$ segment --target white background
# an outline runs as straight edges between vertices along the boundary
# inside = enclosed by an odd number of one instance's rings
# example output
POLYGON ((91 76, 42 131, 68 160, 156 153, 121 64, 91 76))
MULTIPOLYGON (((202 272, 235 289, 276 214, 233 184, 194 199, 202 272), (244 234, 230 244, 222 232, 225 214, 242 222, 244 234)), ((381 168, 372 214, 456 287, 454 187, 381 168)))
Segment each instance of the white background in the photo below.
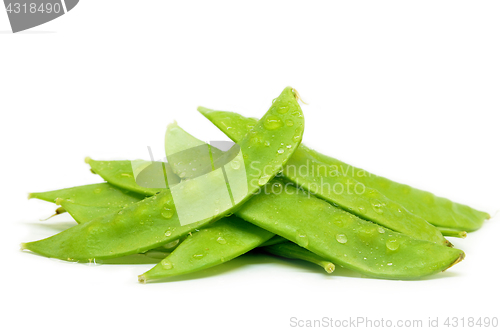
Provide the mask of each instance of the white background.
POLYGON ((441 324, 446 317, 498 317, 499 275, 499 216, 464 240, 451 240, 468 255, 463 262, 444 273, 418 281, 375 280, 342 271, 327 276, 318 267, 253 254, 178 281, 141 285, 136 277, 151 266, 92 266, 62 262, 19 251, 19 243, 49 236, 74 224, 64 216, 42 224, 39 220, 52 214, 54 206, 40 201, 26 201, 27 193, 100 182, 83 161, 87 155, 97 159, 148 158, 147 145, 160 157, 166 125, 173 120, 200 139, 224 139, 223 134, 195 111, 198 105, 260 117, 287 84, 295 87, 309 105, 303 106, 306 122, 304 141, 308 146, 357 166, 494 214, 500 207, 499 113, 500 109, 500 3, 496 1, 176 1, 83 0, 67 15, 23 33, 11 34, 6 12, 0 9, 0 76, 2 207, 1 249, 3 256, 0 278, 2 304, 0 324, 7 330, 49 327, 53 330, 148 330, 198 329, 219 330, 291 330, 289 318, 310 319, 330 318, 417 319, 439 318, 441 324))

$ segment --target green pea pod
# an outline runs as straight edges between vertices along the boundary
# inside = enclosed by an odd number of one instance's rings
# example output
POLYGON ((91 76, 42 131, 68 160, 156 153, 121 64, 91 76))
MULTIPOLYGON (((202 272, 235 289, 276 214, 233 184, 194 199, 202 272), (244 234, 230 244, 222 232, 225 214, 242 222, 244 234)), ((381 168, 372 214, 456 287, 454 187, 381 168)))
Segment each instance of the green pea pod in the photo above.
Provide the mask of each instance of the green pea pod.
MULTIPOLYGON (((449 244, 440 231, 420 217, 410 213, 402 206, 389 199, 375 189, 370 188, 362 192, 344 193, 345 190, 355 190, 358 186, 358 182, 350 177, 344 176, 336 170, 314 158, 307 148, 300 146, 284 168, 283 173, 288 179, 319 197, 328 201, 358 216, 391 229, 420 239, 443 244, 449 244), (340 187, 343 191, 338 193, 340 187)), ((220 120, 223 113, 213 111, 200 107, 199 111, 219 127, 226 127, 225 133, 236 142, 241 138, 243 127, 247 128, 249 120, 242 121, 240 117, 226 119, 220 120), (227 129, 228 127, 233 128, 234 124, 239 124, 239 130, 227 129)))
POLYGON ((155 161, 151 162, 142 160, 128 161, 130 160, 113 161, 94 160, 88 157, 84 159, 91 167, 91 171, 100 176, 109 183, 128 191, 137 193, 142 195, 151 196, 168 187, 168 183, 177 183, 181 180, 172 172, 170 167, 167 163, 155 161), (137 183, 137 175, 134 174, 133 163, 149 164, 151 165, 141 172, 142 182, 150 184, 146 186, 142 186, 137 183))
MULTIPOLYGON (((436 226, 463 231, 473 231, 480 228, 484 220, 490 217, 487 213, 482 212, 465 205, 453 202, 445 198, 437 197, 431 193, 398 183, 382 177, 371 174, 359 168, 354 167, 338 160, 324 155, 301 145, 291 160, 295 165, 300 166, 309 160, 328 167, 339 172, 343 175, 354 179, 368 189, 373 188, 389 199, 401 205, 411 213, 417 215, 436 226)), ((220 111, 212 111, 205 108, 199 108, 200 112, 235 142, 242 138, 255 124, 255 119, 245 117, 235 113, 220 111)), ((359 210, 359 206, 350 206, 354 210, 358 209, 358 216, 365 218, 363 212, 372 208, 371 203, 366 206, 361 206, 365 210, 359 210)), ((292 181, 297 177, 285 171, 285 176, 292 181)), ((379 202, 375 202, 375 209, 378 209, 379 202)), ((332 198, 331 202, 335 203, 336 199, 332 198)))
POLYGON ((234 216, 230 216, 222 219, 212 225, 198 231, 189 236, 169 255, 153 268, 142 275, 139 276, 139 281, 144 283, 151 280, 161 279, 165 278, 194 272, 218 265, 235 258, 245 253, 270 239, 274 234, 242 220, 234 216))
MULTIPOLYGON (((95 219, 99 219, 108 214, 117 212, 121 209, 132 203, 142 200, 144 197, 138 194, 127 192, 121 189, 116 188, 106 183, 99 183, 46 192, 31 193, 28 198, 35 198, 61 205, 62 206, 56 209, 56 215, 67 211, 74 218, 77 223, 84 223, 95 219)), ((145 253, 136 254, 100 261, 93 262, 108 264, 157 264, 169 254, 165 251, 156 250, 152 250, 145 253)))
POLYGON ((50 202, 55 203, 57 199, 68 199, 70 200, 77 199, 79 203, 84 205, 101 206, 111 205, 116 206, 121 206, 136 202, 142 199, 143 195, 136 194, 125 190, 125 189, 115 187, 106 183, 100 183, 96 184, 92 184, 45 192, 29 193, 29 199, 34 198, 50 202))
POLYGON ((490 218, 489 214, 472 208, 466 205, 454 202, 446 198, 439 197, 429 192, 398 183, 386 178, 369 173, 365 170, 348 165, 340 161, 317 152, 310 150, 317 158, 323 162, 329 163, 341 169, 346 169, 357 180, 361 182, 366 186, 375 188, 390 199, 399 203, 404 206, 411 212, 420 216, 433 225, 444 228, 450 228, 461 231, 474 231, 480 228, 486 219, 490 218))
MULTIPOLYGON (((47 239, 23 244, 24 248, 45 256, 71 260, 108 259, 143 252, 181 238, 190 232, 197 230, 237 210, 277 173, 288 160, 300 143, 304 127, 302 111, 295 99, 295 94, 291 88, 286 88, 273 104, 269 110, 249 134, 239 145, 246 176, 243 180, 237 179, 238 184, 246 187, 244 195, 241 191, 233 190, 229 204, 222 204, 222 190, 225 186, 226 197, 229 192, 227 186, 220 184, 232 181, 234 172, 241 168, 233 163, 229 166, 224 165, 225 173, 221 170, 180 183, 170 189, 165 189, 152 197, 142 200, 100 220, 92 221, 75 226, 47 239), (191 220, 195 213, 206 215, 211 215, 196 222, 186 223, 185 218, 191 220), (190 207, 186 214, 179 218, 179 206, 184 205, 190 207), (179 196, 175 204, 171 190, 179 196), (291 108, 289 112, 281 112, 284 106, 291 108), (293 125, 283 125, 292 121, 293 125), (220 196, 214 193, 219 192, 220 196)), ((226 164, 228 152, 222 156, 223 160, 216 160, 216 164, 226 164)), ((118 177, 129 177, 116 170, 108 173, 118 177)), ((111 184, 115 178, 108 177, 107 179, 111 184)))
POLYGON ((236 216, 287 239, 333 263, 373 277, 389 279, 415 279, 443 271, 464 259, 464 253, 460 250, 431 242, 417 239, 382 227, 362 219, 313 196, 298 188, 292 183, 281 178, 275 178, 257 195, 236 212, 236 216))
POLYGON ((335 269, 335 265, 331 262, 324 259, 306 249, 303 248, 294 243, 290 242, 285 242, 277 244, 262 247, 262 250, 271 254, 291 259, 297 259, 307 261, 316 264, 324 269, 328 273, 332 273, 335 269))
POLYGON ((438 229, 419 216, 411 213, 401 205, 389 199, 378 191, 372 188, 366 188, 361 191, 355 191, 361 183, 338 172, 329 171, 328 165, 313 158, 311 154, 303 153, 304 148, 294 154, 284 169, 283 174, 298 186, 306 189, 313 194, 359 217, 386 227, 395 231, 408 235, 417 239, 426 240, 440 244, 449 244, 438 229), (305 164, 307 171, 300 171, 305 164), (350 189, 352 194, 343 193, 350 189), (338 194, 340 186, 342 192, 338 194))
POLYGON ((56 203, 66 210, 73 218, 78 224, 81 224, 96 220, 102 219, 108 215, 113 215, 117 213, 121 210, 127 206, 113 206, 105 207, 84 205, 74 202, 73 200, 57 199, 56 203))
POLYGON ((35 198, 50 202, 56 203, 62 206, 56 214, 62 211, 68 211, 73 218, 79 223, 90 220, 95 218, 99 218, 103 215, 117 212, 124 207, 141 200, 144 198, 142 195, 121 189, 115 187, 107 183, 99 183, 45 192, 31 193, 28 198, 35 198))
MULTIPOLYGON (((252 231, 243 231, 238 228, 241 225, 234 221, 229 225, 224 222, 218 221, 217 226, 216 233, 225 233, 225 237, 232 235, 233 241, 238 242, 238 246, 233 249, 233 245, 228 245, 221 249, 215 242, 215 235, 210 232, 204 236, 196 236, 193 240, 197 243, 185 246, 181 245, 174 251, 174 254, 168 257, 160 264, 147 273, 139 277, 140 281, 144 282, 151 279, 158 279, 191 272, 207 268, 231 259, 259 245, 263 245, 268 244, 269 240, 265 242, 258 242, 251 239, 255 236, 252 231), (202 259, 195 261, 189 260, 190 262, 184 264, 182 262, 198 251, 202 251, 206 246, 211 251, 209 259, 202 259), (213 245, 217 249, 210 249, 213 245), (247 235, 250 240, 246 240, 247 235), (177 270, 173 270, 175 265, 177 270)), ((192 141, 195 148, 199 142, 194 141, 192 137, 175 124, 168 127, 166 137, 166 151, 167 157, 173 154, 172 150, 179 151, 174 147, 178 145, 178 141, 192 141), (176 134, 169 134, 174 131, 176 134)), ((257 205, 253 204, 251 199, 242 209, 245 209, 248 204, 252 205, 251 209, 253 213, 257 213, 270 215, 270 218, 275 218, 274 224, 278 224, 280 221, 284 222, 283 226, 287 227, 290 225, 278 216, 273 216, 280 213, 272 203, 261 203, 257 205)), ((306 252, 308 253, 301 252, 304 248, 294 246, 294 244, 280 246, 276 252, 291 257, 308 257, 314 256, 313 261, 320 262, 325 266, 325 259, 319 258, 314 253, 306 252)), ((302 216, 301 212, 316 218, 317 211, 313 208, 301 208, 299 212, 294 212, 285 214, 292 219, 296 215, 302 216)), ((288 203, 287 199, 282 198, 276 202, 281 206, 294 210, 297 203, 288 203)), ((175 161, 168 159, 175 172, 176 164, 185 164, 189 163, 190 159, 177 158, 175 161)), ((261 192, 258 197, 263 196, 261 201, 267 202, 271 197, 268 196, 269 192, 261 192)), ((281 191, 278 195, 297 194, 293 189, 289 192, 281 191)), ((378 236, 380 232, 376 232, 366 237, 374 236, 378 236)), ((274 240, 283 240, 284 238, 276 236, 274 240)), ((385 231, 385 229, 379 227, 380 231, 385 231)), ((319 199, 311 197, 314 201, 319 199)), ((238 210, 235 215, 240 215, 238 210)), ((319 227, 315 230, 317 231, 322 228, 319 227)), ((257 226, 256 230, 261 230, 257 226)), ((212 150, 216 148, 211 147, 212 150)))

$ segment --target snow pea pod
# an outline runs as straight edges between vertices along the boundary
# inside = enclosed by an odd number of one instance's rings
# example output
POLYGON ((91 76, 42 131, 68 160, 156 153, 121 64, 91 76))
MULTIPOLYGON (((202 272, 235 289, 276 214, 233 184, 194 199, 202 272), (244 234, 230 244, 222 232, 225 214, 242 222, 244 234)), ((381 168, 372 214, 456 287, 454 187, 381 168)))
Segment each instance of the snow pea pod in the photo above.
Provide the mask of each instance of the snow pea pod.
MULTIPOLYGON (((491 217, 488 214, 465 205, 453 202, 445 198, 436 196, 431 193, 392 181, 386 178, 372 174, 362 169, 354 167, 334 158, 327 156, 301 145, 298 149, 297 154, 305 155, 305 159, 315 159, 347 176, 355 179, 366 187, 375 189, 390 199, 406 208, 411 213, 416 214, 435 226, 454 229, 462 231, 473 231, 479 229, 485 220, 491 217)), ((255 119, 242 116, 236 113, 221 111, 212 111, 200 107, 200 112, 234 141, 240 140, 255 123, 255 119)), ((295 154, 293 159, 297 160, 295 154)))
POLYGON ((290 259, 297 259, 307 261, 316 264, 324 269, 328 273, 332 273, 335 269, 335 265, 331 262, 324 259, 306 249, 303 248, 294 243, 288 241, 288 242, 281 243, 262 247, 264 251, 275 255, 290 259))
MULTIPOLYGON (((302 111, 295 99, 295 94, 291 88, 285 88, 264 116, 249 134, 239 145, 242 152, 242 162, 246 170, 245 183, 247 188, 246 193, 236 192, 232 197, 230 205, 220 205, 214 192, 223 189, 220 184, 225 182, 225 175, 231 178, 232 170, 227 168, 237 168, 234 163, 225 168, 226 174, 220 171, 214 171, 204 176, 180 183, 169 189, 164 189, 154 196, 140 201, 120 210, 117 214, 108 215, 101 219, 80 224, 47 239, 23 244, 24 248, 45 256, 73 260, 105 259, 140 253, 176 240, 221 218, 229 213, 236 211, 279 171, 296 149, 300 142, 304 127, 302 111), (195 222, 184 224, 179 216, 179 204, 197 205, 189 210, 191 214, 195 212, 205 213, 209 210, 210 216, 195 222), (182 198, 174 203, 172 192, 177 189, 182 198), (280 110, 284 106, 291 107, 290 111, 285 113, 280 110), (291 121, 294 125, 283 125, 291 121), (283 150, 283 144, 290 147, 283 150)), ((227 160, 225 153, 220 164, 227 160)), ((120 171, 113 171, 120 176, 120 171)))
MULTIPOLYGON (((409 212, 402 206, 386 197, 378 191, 372 188, 365 188, 362 183, 344 175, 329 165, 314 158, 309 149, 301 144, 282 171, 283 175, 297 185, 306 189, 317 196, 362 218, 384 226, 388 228, 414 237, 418 239, 426 240, 442 244, 450 244, 437 229, 420 217, 409 212)), ((243 119, 239 114, 215 111, 200 107, 198 110, 232 139, 237 142, 248 127, 251 127, 252 119, 243 119)))
POLYGON ((246 203, 235 215, 251 223, 285 238, 334 263, 373 277, 389 279, 415 279, 445 270, 463 259, 465 254, 460 250, 431 242, 417 239, 385 228, 360 218, 311 195, 282 178, 275 178, 263 188, 262 192, 246 203))
MULTIPOLYGON (((45 192, 31 193, 28 198, 35 198, 50 202, 54 202, 62 207, 56 209, 56 214, 67 212, 74 218, 77 223, 84 223, 92 220, 99 219, 108 214, 115 213, 130 204, 144 199, 144 196, 117 188, 107 183, 99 183, 45 192)), ((165 251, 152 250, 144 253, 129 255, 113 259, 103 260, 94 262, 108 264, 157 264, 169 254, 165 251)))
POLYGON ((220 220, 213 224, 189 236, 169 255, 153 268, 145 273, 139 276, 139 281, 143 283, 152 280, 160 279, 194 272, 218 265, 235 258, 258 246, 274 236, 274 234, 242 220, 234 216, 230 216, 220 220))
MULTIPOLYGON (((160 264, 151 270, 151 274, 141 275, 139 279, 144 282, 149 279, 157 279, 180 274, 185 274, 196 270, 200 270, 233 258, 257 246, 259 243, 253 240, 245 241, 245 236, 252 238, 253 234, 238 229, 239 224, 235 222, 228 227, 219 221, 217 229, 218 233, 225 232, 227 237, 230 233, 235 232, 233 239, 238 238, 247 245, 243 246, 238 242, 237 252, 233 250, 231 244, 221 249, 212 250, 210 259, 191 262, 182 265, 183 257, 188 256, 193 252, 188 248, 193 247, 197 250, 201 251, 203 247, 219 246, 215 243, 215 235, 200 236, 196 237, 196 245, 190 246, 179 246, 177 254, 167 257, 164 263, 166 268, 160 264), (179 270, 172 270, 174 265, 178 266, 179 270)), ((273 192, 263 191, 256 197, 245 204, 235 215, 242 217, 240 211, 250 208, 250 215, 267 215, 268 219, 274 219, 272 223, 277 227, 293 228, 293 218, 305 216, 329 220, 328 224, 322 225, 327 227, 331 224, 332 216, 319 215, 315 207, 325 205, 333 207, 325 202, 314 197, 310 197, 312 203, 303 207, 297 203, 296 199, 283 197, 274 200, 274 204, 270 202, 273 198, 269 194, 273 192), (283 214, 278 208, 288 208, 287 212, 283 214), (260 203, 253 203, 254 199, 259 199, 260 203)), ((166 153, 168 158, 172 151, 171 146, 176 146, 178 141, 188 140, 192 141, 193 137, 176 125, 171 125, 166 135, 166 153), (176 135, 168 135, 173 129, 176 135), (190 136, 187 140, 185 136, 190 136)), ((291 182, 277 182, 279 188, 287 187, 290 191, 282 190, 276 194, 280 196, 291 195, 300 197, 307 194, 297 189, 291 182)), ((301 247, 294 249, 293 243, 291 251, 287 251, 290 245, 281 246, 276 252, 290 256, 300 256, 301 247)), ((417 270, 422 274, 406 276, 401 271, 399 274, 386 276, 382 271, 377 270, 378 277, 393 278, 418 277, 425 275, 426 270, 417 270)), ((366 240, 374 240, 381 232, 385 232, 384 228, 378 226, 377 231, 365 235, 366 240)), ((307 236, 297 233, 295 238, 299 244, 307 247, 308 241, 307 236)), ((328 258, 336 256, 339 261, 345 262, 345 256, 337 256, 336 251, 330 251, 328 258)), ((338 239, 332 235, 330 240, 343 240, 346 235, 340 233, 338 239)), ((266 229, 271 232, 281 234, 273 230, 277 229, 271 226, 266 229)), ((364 224, 373 225, 359 219, 361 229, 364 224)), ((178 158, 179 163, 186 164, 188 160, 178 158)), ((339 214, 344 217, 353 216, 347 213, 339 214)), ((316 224, 316 231, 321 231, 322 227, 316 224)), ((399 265, 399 269, 408 268, 407 265, 399 265)), ((349 247, 350 253, 357 247, 349 247)), ((323 261, 326 259, 318 258, 314 261, 323 261)), ((342 221, 334 220, 338 226, 342 221)), ((177 163, 170 162, 174 168, 177 163)), ((261 225, 258 220, 253 224, 261 225)), ((251 222, 256 219, 246 219, 251 222)), ((307 222, 307 219, 298 221, 307 222)), ((399 245, 396 240, 394 245, 399 245)), ((302 256, 308 254, 303 252, 302 256)), ((278 236, 278 241, 282 238, 278 236)), ((460 256, 456 256, 455 261, 460 256)), ((313 241, 314 237, 310 237, 313 241)))
POLYGON ((122 188, 118 188, 106 183, 99 183, 97 184, 84 185, 64 189, 42 192, 30 193, 28 199, 35 198, 54 203, 58 198, 63 199, 78 200, 78 203, 85 205, 100 206, 112 205, 121 206, 136 202, 142 199, 143 196, 126 190, 122 188))
POLYGON ((56 203, 62 206, 60 211, 68 211, 71 216, 79 223, 91 220, 95 218, 101 218, 103 215, 117 212, 128 205, 136 202, 142 200, 145 196, 136 193, 117 188, 107 183, 99 183, 45 192, 31 193, 28 198, 35 198, 50 202, 56 203))
POLYGON ((91 172, 97 174, 110 184, 117 186, 125 190, 147 196, 151 196, 164 189, 168 188, 168 182, 172 183, 178 183, 180 180, 172 171, 170 167, 167 163, 155 161, 151 162, 142 160, 128 161, 130 160, 112 161, 94 160, 89 157, 84 159, 91 167, 91 172), (151 185, 146 186, 138 184, 133 168, 133 162, 139 163, 152 164, 142 173, 143 179, 151 185), (166 179, 168 176, 168 181, 166 179))
POLYGON ((369 173, 365 170, 348 165, 340 161, 309 149, 309 153, 319 160, 335 167, 349 173, 352 178, 362 183, 368 187, 375 188, 388 198, 402 205, 410 212, 420 216, 437 227, 450 228, 461 231, 474 231, 480 228, 486 219, 490 218, 489 214, 472 208, 466 205, 454 202, 446 198, 439 197, 429 192, 414 188, 408 185, 398 183, 386 178, 369 173))

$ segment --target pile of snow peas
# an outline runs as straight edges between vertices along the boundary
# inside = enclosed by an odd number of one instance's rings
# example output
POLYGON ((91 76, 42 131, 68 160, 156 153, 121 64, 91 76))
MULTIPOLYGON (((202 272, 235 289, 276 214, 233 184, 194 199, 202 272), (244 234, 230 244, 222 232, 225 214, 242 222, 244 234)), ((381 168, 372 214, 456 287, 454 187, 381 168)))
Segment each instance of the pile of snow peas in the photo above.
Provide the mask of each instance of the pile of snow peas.
POLYGON ((488 214, 421 190, 386 179, 319 153, 301 144, 304 127, 304 117, 299 103, 300 97, 293 88, 287 87, 272 103, 271 107, 260 120, 245 117, 233 112, 217 111, 199 107, 198 111, 234 141, 236 147, 225 151, 195 138, 175 123, 168 126, 165 138, 166 161, 104 161, 85 158, 92 171, 106 182, 32 194, 28 196, 57 204, 56 214, 69 213, 77 223, 70 228, 46 239, 22 244, 22 248, 43 256, 70 261, 133 264, 157 264, 138 277, 140 282, 161 280, 202 270, 224 263, 253 250, 286 258, 312 262, 332 274, 336 265, 371 277, 387 279, 416 279, 443 271, 464 259, 464 252, 454 247, 445 237, 465 237, 466 233, 480 228, 488 214), (234 190, 234 173, 244 168, 245 175, 238 185, 246 190, 234 190), (134 164, 148 164, 151 174, 144 172, 140 181, 134 164), (186 223, 186 211, 178 209, 180 205, 189 206, 189 215, 205 215, 186 223), (207 150, 208 159, 202 160, 196 154, 185 151, 207 150), (360 188, 353 193, 335 189, 348 186, 360 188), (229 203, 221 202, 220 196, 230 197, 229 203))

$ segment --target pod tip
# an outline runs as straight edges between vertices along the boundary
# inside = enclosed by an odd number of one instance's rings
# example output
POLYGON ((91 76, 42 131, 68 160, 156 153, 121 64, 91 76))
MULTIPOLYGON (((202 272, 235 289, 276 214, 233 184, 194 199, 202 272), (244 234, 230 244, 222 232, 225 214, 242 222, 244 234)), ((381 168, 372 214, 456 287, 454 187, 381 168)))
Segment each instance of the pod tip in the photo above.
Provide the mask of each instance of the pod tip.
POLYGON ((199 106, 197 109, 197 111, 204 115, 206 114, 210 114, 208 113, 212 112, 212 110, 204 107, 203 106, 199 106))
POLYGON ((89 163, 93 160, 89 157, 85 157, 84 161, 86 162, 84 163, 91 164, 89 163))
POLYGON ((335 265, 332 263, 327 263, 324 268, 326 272, 330 274, 331 273, 335 270, 335 265))
POLYGON ((147 280, 148 279, 144 276, 146 275, 139 275, 138 277, 138 281, 142 284, 146 284, 147 280))
POLYGON ((442 271, 444 271, 452 267, 457 264, 463 260, 464 260, 465 256, 465 254, 466 253, 462 252, 461 253, 457 259, 449 266, 445 269, 442 271))

